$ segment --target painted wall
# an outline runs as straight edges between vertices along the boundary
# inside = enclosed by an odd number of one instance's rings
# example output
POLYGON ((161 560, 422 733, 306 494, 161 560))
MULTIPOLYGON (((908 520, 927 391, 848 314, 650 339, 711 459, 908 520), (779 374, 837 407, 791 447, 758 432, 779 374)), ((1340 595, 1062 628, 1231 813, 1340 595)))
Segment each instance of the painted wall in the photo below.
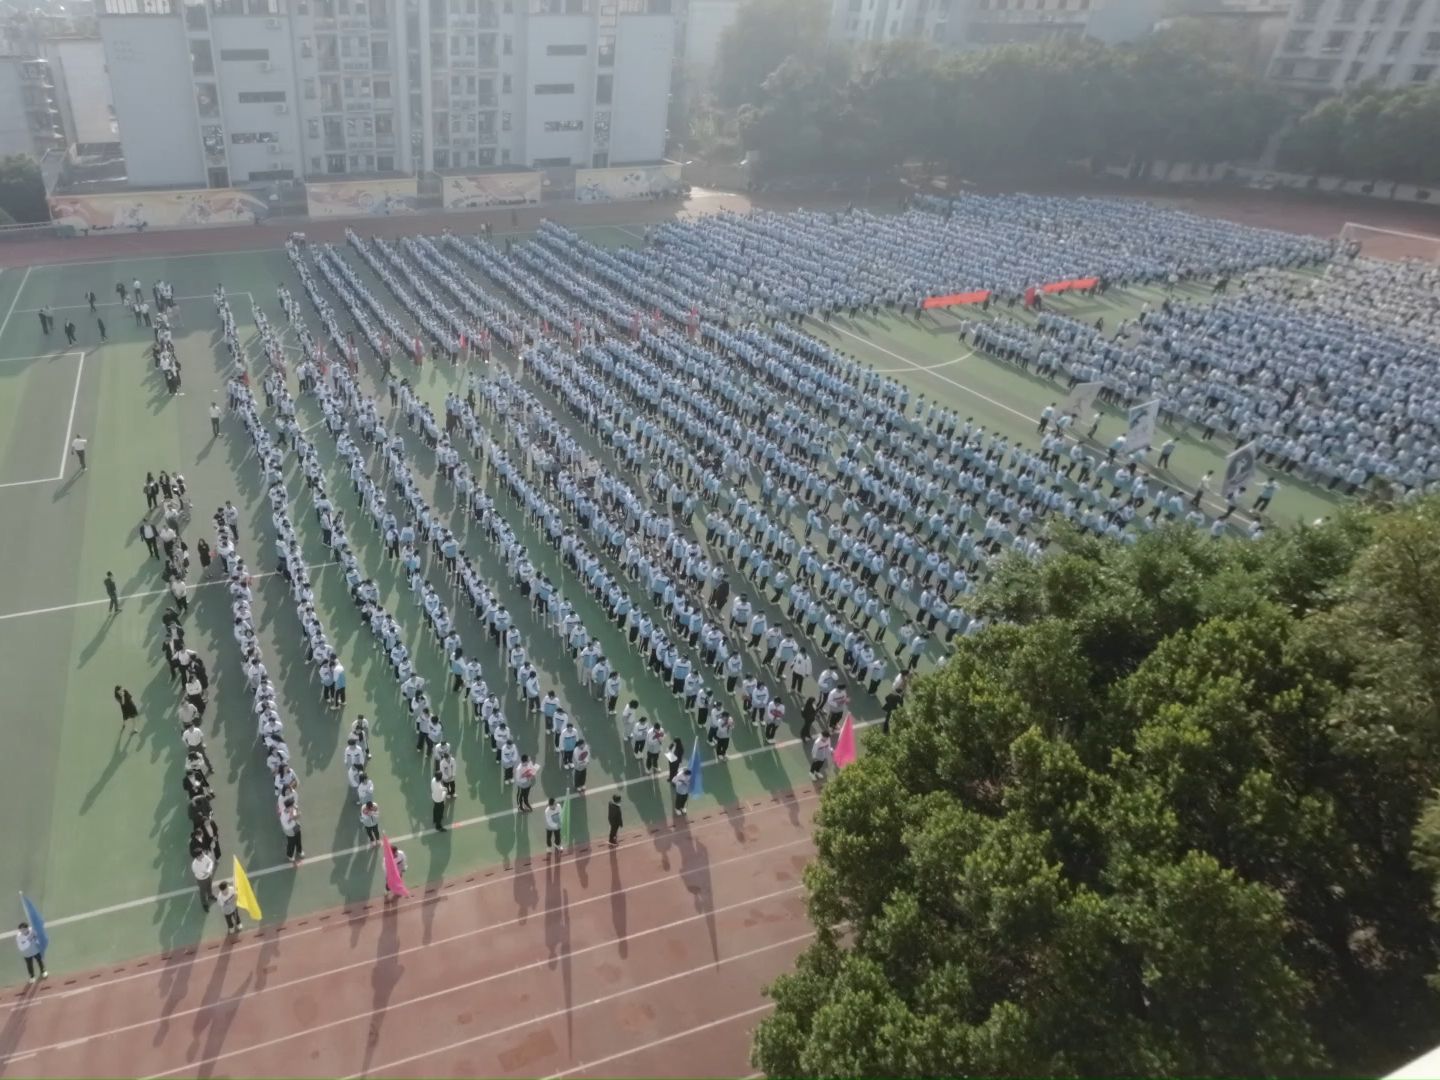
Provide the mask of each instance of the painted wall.
POLYGON ((98 20, 107 58, 114 103, 121 122, 120 141, 127 160, 129 181, 136 186, 202 186, 207 183, 190 72, 191 60, 182 22, 179 18, 120 16, 98 20))
POLYGON ((538 172, 496 173, 467 176, 445 176, 442 180, 443 205, 447 208, 479 208, 528 204, 537 204, 541 201, 543 173, 538 172))
POLYGON ((244 192, 224 189, 144 192, 49 197, 52 218, 56 224, 81 229, 131 228, 143 224, 148 228, 191 227, 214 225, 248 224, 265 213, 264 203, 244 192))
POLYGON ((306 183, 308 214, 312 217, 381 216, 414 212, 417 208, 417 191, 415 178, 306 183))
POLYGON ((577 202, 607 202, 641 198, 678 187, 681 181, 681 167, 679 163, 666 163, 660 165, 577 170, 575 184, 577 202))

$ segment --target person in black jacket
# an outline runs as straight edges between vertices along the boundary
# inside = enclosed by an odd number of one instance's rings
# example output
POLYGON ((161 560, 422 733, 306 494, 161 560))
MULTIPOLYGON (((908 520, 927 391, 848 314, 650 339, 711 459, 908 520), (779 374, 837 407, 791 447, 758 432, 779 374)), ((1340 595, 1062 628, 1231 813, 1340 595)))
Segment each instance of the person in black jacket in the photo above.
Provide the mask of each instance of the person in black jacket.
POLYGON ((615 794, 608 805, 609 845, 613 847, 618 845, 618 833, 623 824, 621 805, 621 795, 615 794))

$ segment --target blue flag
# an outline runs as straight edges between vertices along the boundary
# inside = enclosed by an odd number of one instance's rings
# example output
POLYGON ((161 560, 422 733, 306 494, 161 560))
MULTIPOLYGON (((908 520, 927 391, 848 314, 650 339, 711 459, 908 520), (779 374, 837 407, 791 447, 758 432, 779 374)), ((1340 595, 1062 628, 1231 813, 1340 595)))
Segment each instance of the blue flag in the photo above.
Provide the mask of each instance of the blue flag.
POLYGON ((42 954, 48 951, 49 940, 42 915, 27 896, 22 893, 20 895, 26 923, 28 922, 38 941, 42 954))
POLYGON ((705 794, 702 779, 702 762, 700 750, 700 742, 697 738, 692 749, 692 754, 689 765, 691 775, 690 788, 690 793, 692 797, 705 794))

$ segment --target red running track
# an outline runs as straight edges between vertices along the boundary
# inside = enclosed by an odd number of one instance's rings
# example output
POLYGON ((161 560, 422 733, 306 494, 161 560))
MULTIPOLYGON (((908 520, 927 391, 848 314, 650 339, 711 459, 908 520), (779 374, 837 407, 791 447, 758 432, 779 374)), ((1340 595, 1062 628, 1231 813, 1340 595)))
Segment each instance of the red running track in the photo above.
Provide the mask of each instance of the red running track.
POLYGON ((373 903, 244 934, 127 969, 10 995, 0 1004, 0 1075, 15 1076, 734 1076, 748 1074, 749 1033, 768 1010, 761 988, 791 965, 813 934, 805 913, 800 873, 810 858, 814 793, 800 793, 731 807, 625 840, 617 850, 600 845, 441 885, 398 904, 373 903))

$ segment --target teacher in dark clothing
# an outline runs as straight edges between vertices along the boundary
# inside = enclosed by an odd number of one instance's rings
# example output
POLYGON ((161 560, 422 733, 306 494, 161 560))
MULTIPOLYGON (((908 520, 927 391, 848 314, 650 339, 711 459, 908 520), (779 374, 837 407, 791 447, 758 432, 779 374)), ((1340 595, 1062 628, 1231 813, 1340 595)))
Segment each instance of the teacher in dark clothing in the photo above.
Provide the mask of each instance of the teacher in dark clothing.
POLYGON ((621 795, 615 794, 608 805, 609 845, 613 847, 618 845, 618 834, 623 825, 623 820, 621 806, 621 795))

